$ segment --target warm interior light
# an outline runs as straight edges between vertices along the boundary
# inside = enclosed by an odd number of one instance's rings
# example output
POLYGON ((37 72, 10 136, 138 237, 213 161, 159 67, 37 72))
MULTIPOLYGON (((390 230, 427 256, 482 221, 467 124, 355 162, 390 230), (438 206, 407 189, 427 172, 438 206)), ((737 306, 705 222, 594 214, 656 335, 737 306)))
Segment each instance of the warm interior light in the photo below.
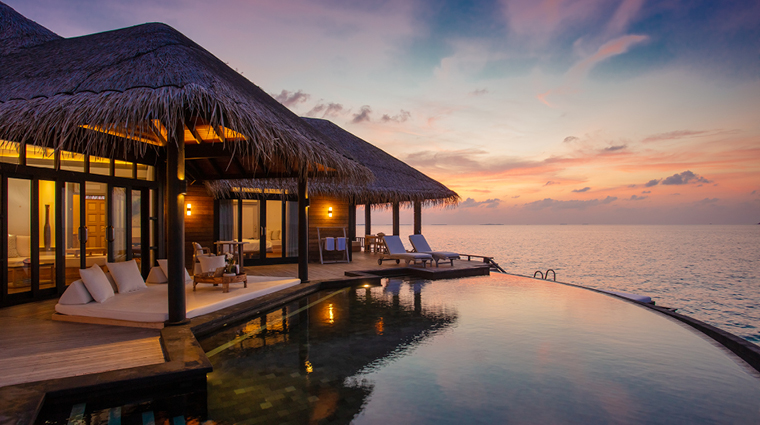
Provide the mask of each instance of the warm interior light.
POLYGON ((332 207, 328 207, 328 217, 330 217, 331 218, 333 214, 333 209, 332 207))
POLYGON ((191 204, 189 203, 187 204, 186 205, 186 212, 187 216, 191 216, 191 204))

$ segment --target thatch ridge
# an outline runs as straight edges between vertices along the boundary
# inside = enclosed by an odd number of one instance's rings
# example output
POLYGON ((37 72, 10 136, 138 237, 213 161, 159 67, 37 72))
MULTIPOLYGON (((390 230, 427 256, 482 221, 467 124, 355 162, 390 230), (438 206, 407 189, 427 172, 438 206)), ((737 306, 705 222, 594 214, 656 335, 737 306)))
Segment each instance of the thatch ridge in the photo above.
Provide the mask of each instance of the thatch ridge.
POLYGON ((0 66, 0 139, 108 157, 129 151, 142 156, 152 146, 132 139, 138 135, 148 120, 159 120, 171 134, 192 115, 202 117, 215 127, 230 128, 246 136, 246 141, 226 141, 224 148, 236 155, 252 155, 264 162, 277 158, 302 175, 313 174, 324 166, 334 169, 338 177, 361 181, 371 181, 371 173, 356 162, 329 148, 320 134, 254 84, 187 37, 165 24, 153 23, 68 39, 57 39, 16 51, 2 58, 0 66), (111 130, 118 128, 125 129, 127 138, 81 129, 82 125, 111 130))
MULTIPOLYGON (((360 162, 372 171, 375 179, 372 183, 366 184, 347 182, 336 182, 318 178, 310 180, 309 190, 312 195, 345 197, 355 204, 364 204, 371 203, 376 208, 385 208, 388 203, 397 202, 404 204, 420 202, 427 206, 437 205, 450 206, 456 205, 460 199, 458 194, 439 182, 431 178, 373 145, 339 127, 328 120, 311 118, 302 118, 326 136, 331 147, 360 162)), ((262 189, 284 189, 294 193, 296 189, 295 182, 290 180, 255 179, 257 180, 225 180, 206 183, 208 190, 217 197, 227 196, 235 188, 262 189)), ((243 192, 243 196, 256 196, 255 192, 243 192)))
POLYGON ((3 2, 0 2, 0 57, 18 51, 25 48, 34 46, 61 38, 61 37, 48 29, 25 17, 3 2))

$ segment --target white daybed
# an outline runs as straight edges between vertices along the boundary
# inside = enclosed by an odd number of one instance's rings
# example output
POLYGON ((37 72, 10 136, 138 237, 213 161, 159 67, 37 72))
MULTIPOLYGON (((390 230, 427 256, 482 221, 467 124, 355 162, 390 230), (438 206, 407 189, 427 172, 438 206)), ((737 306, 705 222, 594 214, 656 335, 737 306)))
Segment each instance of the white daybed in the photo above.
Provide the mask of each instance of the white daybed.
MULTIPOLYGON (((161 328, 168 319, 167 284, 148 284, 147 288, 132 292, 116 294, 101 303, 94 301, 83 304, 56 304, 53 320, 128 326, 161 328)), ((247 276, 247 289, 240 285, 232 284, 228 293, 223 293, 221 286, 199 285, 194 292, 192 284, 186 285, 186 318, 192 318, 206 314, 300 284, 299 279, 281 277, 247 276)))

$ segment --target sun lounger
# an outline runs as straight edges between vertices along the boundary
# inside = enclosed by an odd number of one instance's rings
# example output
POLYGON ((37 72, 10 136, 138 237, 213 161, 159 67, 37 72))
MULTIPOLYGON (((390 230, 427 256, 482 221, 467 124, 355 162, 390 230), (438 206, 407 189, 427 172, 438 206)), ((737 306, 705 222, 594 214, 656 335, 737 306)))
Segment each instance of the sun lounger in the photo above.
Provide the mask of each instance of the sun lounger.
POLYGON ((415 264, 419 261, 422 262, 423 267, 425 267, 428 260, 432 263, 433 259, 432 255, 420 253, 407 253, 399 236, 395 235, 384 235, 384 241, 388 254, 383 255, 378 261, 378 265, 382 265, 382 261, 395 260, 398 265, 400 260, 404 260, 407 266, 411 262, 415 264))
POLYGON ((454 252, 438 251, 433 251, 422 234, 408 236, 416 252, 430 254, 434 259, 437 267, 440 260, 449 261, 453 267, 453 259, 460 259, 460 255, 454 252))

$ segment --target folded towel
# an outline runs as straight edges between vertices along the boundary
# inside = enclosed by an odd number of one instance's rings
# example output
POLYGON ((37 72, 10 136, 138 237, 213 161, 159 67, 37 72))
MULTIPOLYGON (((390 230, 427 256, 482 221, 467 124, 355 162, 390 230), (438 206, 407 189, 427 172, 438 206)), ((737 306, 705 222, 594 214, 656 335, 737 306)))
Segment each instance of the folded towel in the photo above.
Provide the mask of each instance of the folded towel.
POLYGON ((346 238, 344 237, 338 237, 337 240, 337 250, 340 251, 345 251, 346 249, 346 238))
POLYGON ((326 237, 325 240, 325 250, 330 251, 336 250, 335 249, 335 242, 333 237, 326 237))

